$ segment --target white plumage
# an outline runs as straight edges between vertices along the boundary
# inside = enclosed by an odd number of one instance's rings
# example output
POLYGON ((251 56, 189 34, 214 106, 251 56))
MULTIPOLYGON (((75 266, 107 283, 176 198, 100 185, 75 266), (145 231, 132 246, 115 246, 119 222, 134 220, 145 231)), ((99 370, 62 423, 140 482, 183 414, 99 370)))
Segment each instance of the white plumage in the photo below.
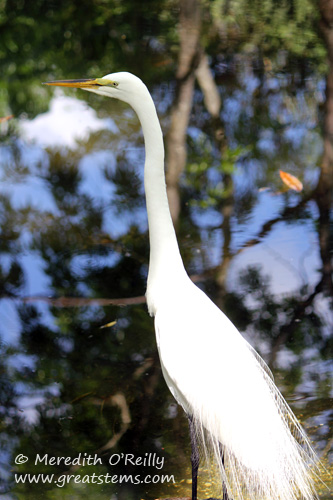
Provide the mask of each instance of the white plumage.
POLYGON ((140 79, 128 73, 115 73, 96 80, 50 82, 54 85, 73 86, 127 102, 136 112, 142 125, 146 150, 145 173, 145 186, 150 238, 150 260, 147 293, 147 302, 150 314, 155 317, 156 338, 163 372, 166 382, 175 398, 193 420, 198 441, 205 456, 216 460, 229 496, 235 499, 249 498, 253 500, 295 500, 299 498, 310 500, 316 497, 311 476, 310 464, 314 462, 315 456, 305 434, 274 383, 269 369, 260 357, 244 339, 230 321, 199 288, 192 283, 184 269, 170 215, 165 185, 163 137, 153 101, 146 87, 140 79))
POLYGON ((181 285, 156 309, 155 324, 158 347, 164 376, 171 392, 187 413, 194 416, 198 439, 205 454, 209 456, 212 450, 224 480, 233 498, 242 498, 280 500, 293 500, 302 496, 307 500, 314 498, 307 462, 313 458, 313 453, 305 435, 274 383, 268 367, 241 335, 229 320, 210 300, 206 295, 189 281, 181 285), (221 465, 221 443, 224 456, 224 469, 221 465), (183 297, 191 298, 184 303, 183 297))

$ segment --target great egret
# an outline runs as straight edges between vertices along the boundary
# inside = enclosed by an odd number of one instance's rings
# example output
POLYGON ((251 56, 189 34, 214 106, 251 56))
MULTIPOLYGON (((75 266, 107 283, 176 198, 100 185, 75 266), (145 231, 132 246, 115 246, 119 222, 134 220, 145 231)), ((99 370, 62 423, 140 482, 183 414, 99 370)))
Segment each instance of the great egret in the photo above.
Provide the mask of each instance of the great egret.
POLYGON ((48 82, 48 85, 75 87, 126 102, 135 110, 142 125, 146 152, 144 178, 149 227, 150 257, 146 298, 150 315, 155 317, 156 340, 165 381, 176 400, 183 408, 189 418, 192 449, 192 500, 197 500, 197 478, 200 448, 207 458, 214 457, 221 474, 223 498, 244 499, 295 500, 300 497, 309 500, 317 497, 314 490, 310 466, 316 457, 304 432, 274 383, 269 368, 224 314, 189 278, 184 268, 170 214, 165 183, 163 137, 153 100, 147 88, 139 78, 127 72, 121 72, 94 79, 69 80, 48 82))

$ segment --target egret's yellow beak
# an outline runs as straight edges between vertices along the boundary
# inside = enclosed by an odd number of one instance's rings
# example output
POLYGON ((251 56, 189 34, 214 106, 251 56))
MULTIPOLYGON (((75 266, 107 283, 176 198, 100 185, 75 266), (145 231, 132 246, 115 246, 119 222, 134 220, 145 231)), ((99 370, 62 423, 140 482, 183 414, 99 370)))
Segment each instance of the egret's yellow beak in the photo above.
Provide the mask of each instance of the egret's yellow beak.
POLYGON ((63 80, 47 82, 43 83, 46 85, 55 86, 60 86, 78 88, 90 88, 103 85, 106 85, 106 83, 102 83, 102 79, 96 78, 98 79, 83 79, 67 80, 63 80))

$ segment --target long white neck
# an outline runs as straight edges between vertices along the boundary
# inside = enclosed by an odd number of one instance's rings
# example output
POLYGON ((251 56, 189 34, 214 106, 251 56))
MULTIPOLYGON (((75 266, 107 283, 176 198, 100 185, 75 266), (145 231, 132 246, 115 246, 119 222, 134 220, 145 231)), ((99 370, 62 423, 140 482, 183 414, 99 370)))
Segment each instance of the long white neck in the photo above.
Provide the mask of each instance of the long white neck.
POLYGON ((145 161, 144 180, 148 218, 150 246, 150 257, 147 290, 147 303, 150 314, 154 315, 161 295, 172 289, 167 286, 172 283, 174 276, 186 275, 180 254, 175 232, 171 218, 167 196, 164 168, 164 153, 163 136, 153 100, 147 90, 147 95, 133 106, 139 118, 143 131, 146 156, 145 161))

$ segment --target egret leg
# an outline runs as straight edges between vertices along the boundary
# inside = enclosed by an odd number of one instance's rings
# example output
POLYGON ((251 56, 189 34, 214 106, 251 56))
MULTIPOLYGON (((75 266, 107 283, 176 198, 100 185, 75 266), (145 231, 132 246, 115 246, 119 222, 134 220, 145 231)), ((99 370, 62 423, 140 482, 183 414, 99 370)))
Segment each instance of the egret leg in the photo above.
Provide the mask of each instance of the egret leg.
MULTIPOLYGON (((223 495, 222 500, 231 500, 228 494, 226 486, 224 482, 222 482, 222 491, 223 495)), ((221 460, 223 468, 224 468, 224 455, 223 451, 222 446, 220 443, 219 445, 221 460)))
POLYGON ((223 481, 222 486, 223 500, 231 500, 228 494, 226 486, 224 482, 223 481))
POLYGON ((197 483, 199 463, 199 453, 196 436, 195 431, 195 425, 192 416, 188 416, 190 433, 191 445, 191 455, 192 477, 192 500, 197 500, 197 483))

